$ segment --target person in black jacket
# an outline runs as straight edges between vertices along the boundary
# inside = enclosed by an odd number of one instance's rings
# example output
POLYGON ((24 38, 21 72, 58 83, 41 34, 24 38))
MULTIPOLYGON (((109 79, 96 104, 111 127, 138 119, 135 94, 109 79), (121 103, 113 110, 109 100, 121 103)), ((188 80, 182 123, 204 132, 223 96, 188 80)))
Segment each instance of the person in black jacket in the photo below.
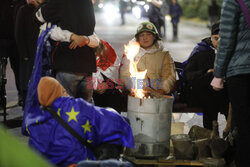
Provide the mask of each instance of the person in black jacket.
POLYGON ((19 56, 16 42, 14 38, 14 31, 16 15, 18 9, 21 5, 25 3, 25 0, 3 0, 2 2, 1 0, 0 11, 0 58, 4 57, 9 58, 10 64, 15 76, 15 82, 18 93, 18 105, 22 105, 23 102, 22 97, 20 86, 20 78, 19 73, 20 75, 19 68, 19 56))
POLYGON ((176 1, 178 0, 172 0, 172 3, 170 5, 170 11, 169 13, 171 17, 171 21, 173 29, 173 41, 178 41, 178 24, 180 20, 180 16, 182 15, 182 9, 178 2, 176 1))
POLYGON ((211 33, 211 37, 206 38, 202 40, 194 50, 188 60, 183 74, 182 79, 184 83, 184 93, 185 99, 188 104, 192 106, 200 106, 203 110, 203 126, 208 129, 212 129, 212 123, 215 119, 217 122, 218 113, 220 112, 227 115, 229 103, 228 96, 225 89, 218 91, 214 91, 210 84, 213 78, 213 71, 215 56, 216 56, 215 52, 217 48, 219 35, 219 23, 217 23, 212 26, 211 33))
MULTIPOLYGON (((27 91, 28 83, 32 72, 36 50, 36 46, 37 40, 39 33, 39 28, 40 24, 35 18, 35 13, 38 6, 38 2, 37 4, 35 0, 29 0, 28 3, 20 7, 17 14, 15 30, 15 36, 19 53, 20 57, 20 70, 21 86, 22 94, 24 102, 25 102, 27 91)), ((23 108, 25 104, 26 103, 23 103, 23 108)))
POLYGON ((160 37, 163 37, 163 35, 165 36, 165 18, 161 12, 160 7, 161 9, 162 1, 160 0, 154 0, 150 3, 150 7, 148 13, 149 21, 153 23, 157 29, 158 32, 160 37), (161 27, 163 27, 164 29, 164 34, 161 33, 161 27))
MULTIPOLYGON (((66 42, 56 42, 54 49, 53 56, 53 66, 56 73, 56 78, 64 87, 70 95, 75 96, 76 92, 76 88, 79 82, 83 81, 87 83, 87 78, 92 76, 92 73, 96 71, 96 61, 94 52, 93 48, 89 47, 86 41, 85 46, 74 49, 69 49, 70 43, 66 42)), ((67 30, 75 34, 84 36, 87 38, 94 33, 95 19, 92 1, 90 0, 77 0, 73 1, 63 0, 50 0, 46 2, 46 4, 41 6, 36 15, 40 22, 50 22, 60 27, 64 30, 67 30)), ((89 89, 85 89, 90 99, 91 99, 93 90, 89 89)))

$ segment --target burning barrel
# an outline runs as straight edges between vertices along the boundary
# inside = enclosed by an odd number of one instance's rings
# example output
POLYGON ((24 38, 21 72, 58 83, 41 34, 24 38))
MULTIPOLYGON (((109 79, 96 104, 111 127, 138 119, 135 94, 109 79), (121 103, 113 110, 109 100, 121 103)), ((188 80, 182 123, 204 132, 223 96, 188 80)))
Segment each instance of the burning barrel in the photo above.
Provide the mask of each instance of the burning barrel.
POLYGON ((135 144, 135 149, 128 149, 126 154, 130 156, 138 157, 144 158, 165 157, 169 155, 170 142, 171 120, 172 117, 173 99, 170 95, 165 98, 149 98, 143 99, 135 97, 129 96, 128 99, 128 109, 127 113, 129 118, 133 133, 135 144))

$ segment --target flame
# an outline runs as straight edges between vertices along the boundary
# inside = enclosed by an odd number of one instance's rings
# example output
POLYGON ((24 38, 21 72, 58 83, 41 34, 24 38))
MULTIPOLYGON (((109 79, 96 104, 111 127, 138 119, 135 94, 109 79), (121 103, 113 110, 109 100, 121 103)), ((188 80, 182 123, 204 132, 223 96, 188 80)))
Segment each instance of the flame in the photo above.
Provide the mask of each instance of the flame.
MULTIPOLYGON (((128 45, 125 45, 125 53, 130 62, 129 67, 130 75, 131 79, 132 77, 136 79, 135 81, 137 82, 137 80, 144 79, 147 72, 147 70, 140 72, 137 69, 137 63, 139 63, 134 60, 135 57, 138 53, 140 48, 140 44, 139 43, 134 41, 130 41, 128 45)), ((132 92, 133 94, 134 92, 135 97, 142 98, 145 96, 143 89, 137 89, 137 85, 135 82, 134 85, 131 90, 132 92)))

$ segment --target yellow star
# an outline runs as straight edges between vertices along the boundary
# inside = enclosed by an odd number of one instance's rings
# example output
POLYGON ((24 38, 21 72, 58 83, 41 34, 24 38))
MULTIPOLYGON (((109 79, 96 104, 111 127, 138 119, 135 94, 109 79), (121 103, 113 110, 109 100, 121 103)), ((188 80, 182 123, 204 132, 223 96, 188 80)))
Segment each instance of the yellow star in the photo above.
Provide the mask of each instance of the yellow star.
POLYGON ((29 129, 28 128, 28 124, 26 124, 26 130, 29 135, 30 135, 29 129))
POLYGON ((88 143, 92 143, 94 141, 88 140, 87 141, 88 143))
POLYGON ((71 120, 75 120, 77 123, 77 118, 76 117, 79 113, 80 112, 75 112, 74 107, 72 107, 71 112, 67 112, 65 113, 69 116, 68 121, 69 123, 71 120))
POLYGON ((82 126, 84 129, 84 135, 87 131, 91 132, 91 127, 93 127, 89 124, 89 120, 87 120, 87 122, 83 125, 82 126))
POLYGON ((36 124, 38 124, 38 120, 36 120, 36 124))
POLYGON ((57 112, 58 116, 61 117, 60 113, 61 109, 60 107, 57 112))

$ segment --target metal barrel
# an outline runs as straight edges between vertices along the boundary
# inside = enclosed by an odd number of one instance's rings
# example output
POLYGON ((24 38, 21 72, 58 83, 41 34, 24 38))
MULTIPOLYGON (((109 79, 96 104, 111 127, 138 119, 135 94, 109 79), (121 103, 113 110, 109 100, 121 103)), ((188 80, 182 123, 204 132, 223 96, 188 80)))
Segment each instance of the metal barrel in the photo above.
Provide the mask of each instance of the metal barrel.
POLYGON ((172 117, 173 99, 171 96, 167 98, 147 99, 142 99, 130 96, 128 98, 128 109, 127 114, 132 128, 135 144, 135 148, 127 150, 126 154, 130 156, 145 158, 165 157, 169 155, 170 145, 171 120, 172 117))

